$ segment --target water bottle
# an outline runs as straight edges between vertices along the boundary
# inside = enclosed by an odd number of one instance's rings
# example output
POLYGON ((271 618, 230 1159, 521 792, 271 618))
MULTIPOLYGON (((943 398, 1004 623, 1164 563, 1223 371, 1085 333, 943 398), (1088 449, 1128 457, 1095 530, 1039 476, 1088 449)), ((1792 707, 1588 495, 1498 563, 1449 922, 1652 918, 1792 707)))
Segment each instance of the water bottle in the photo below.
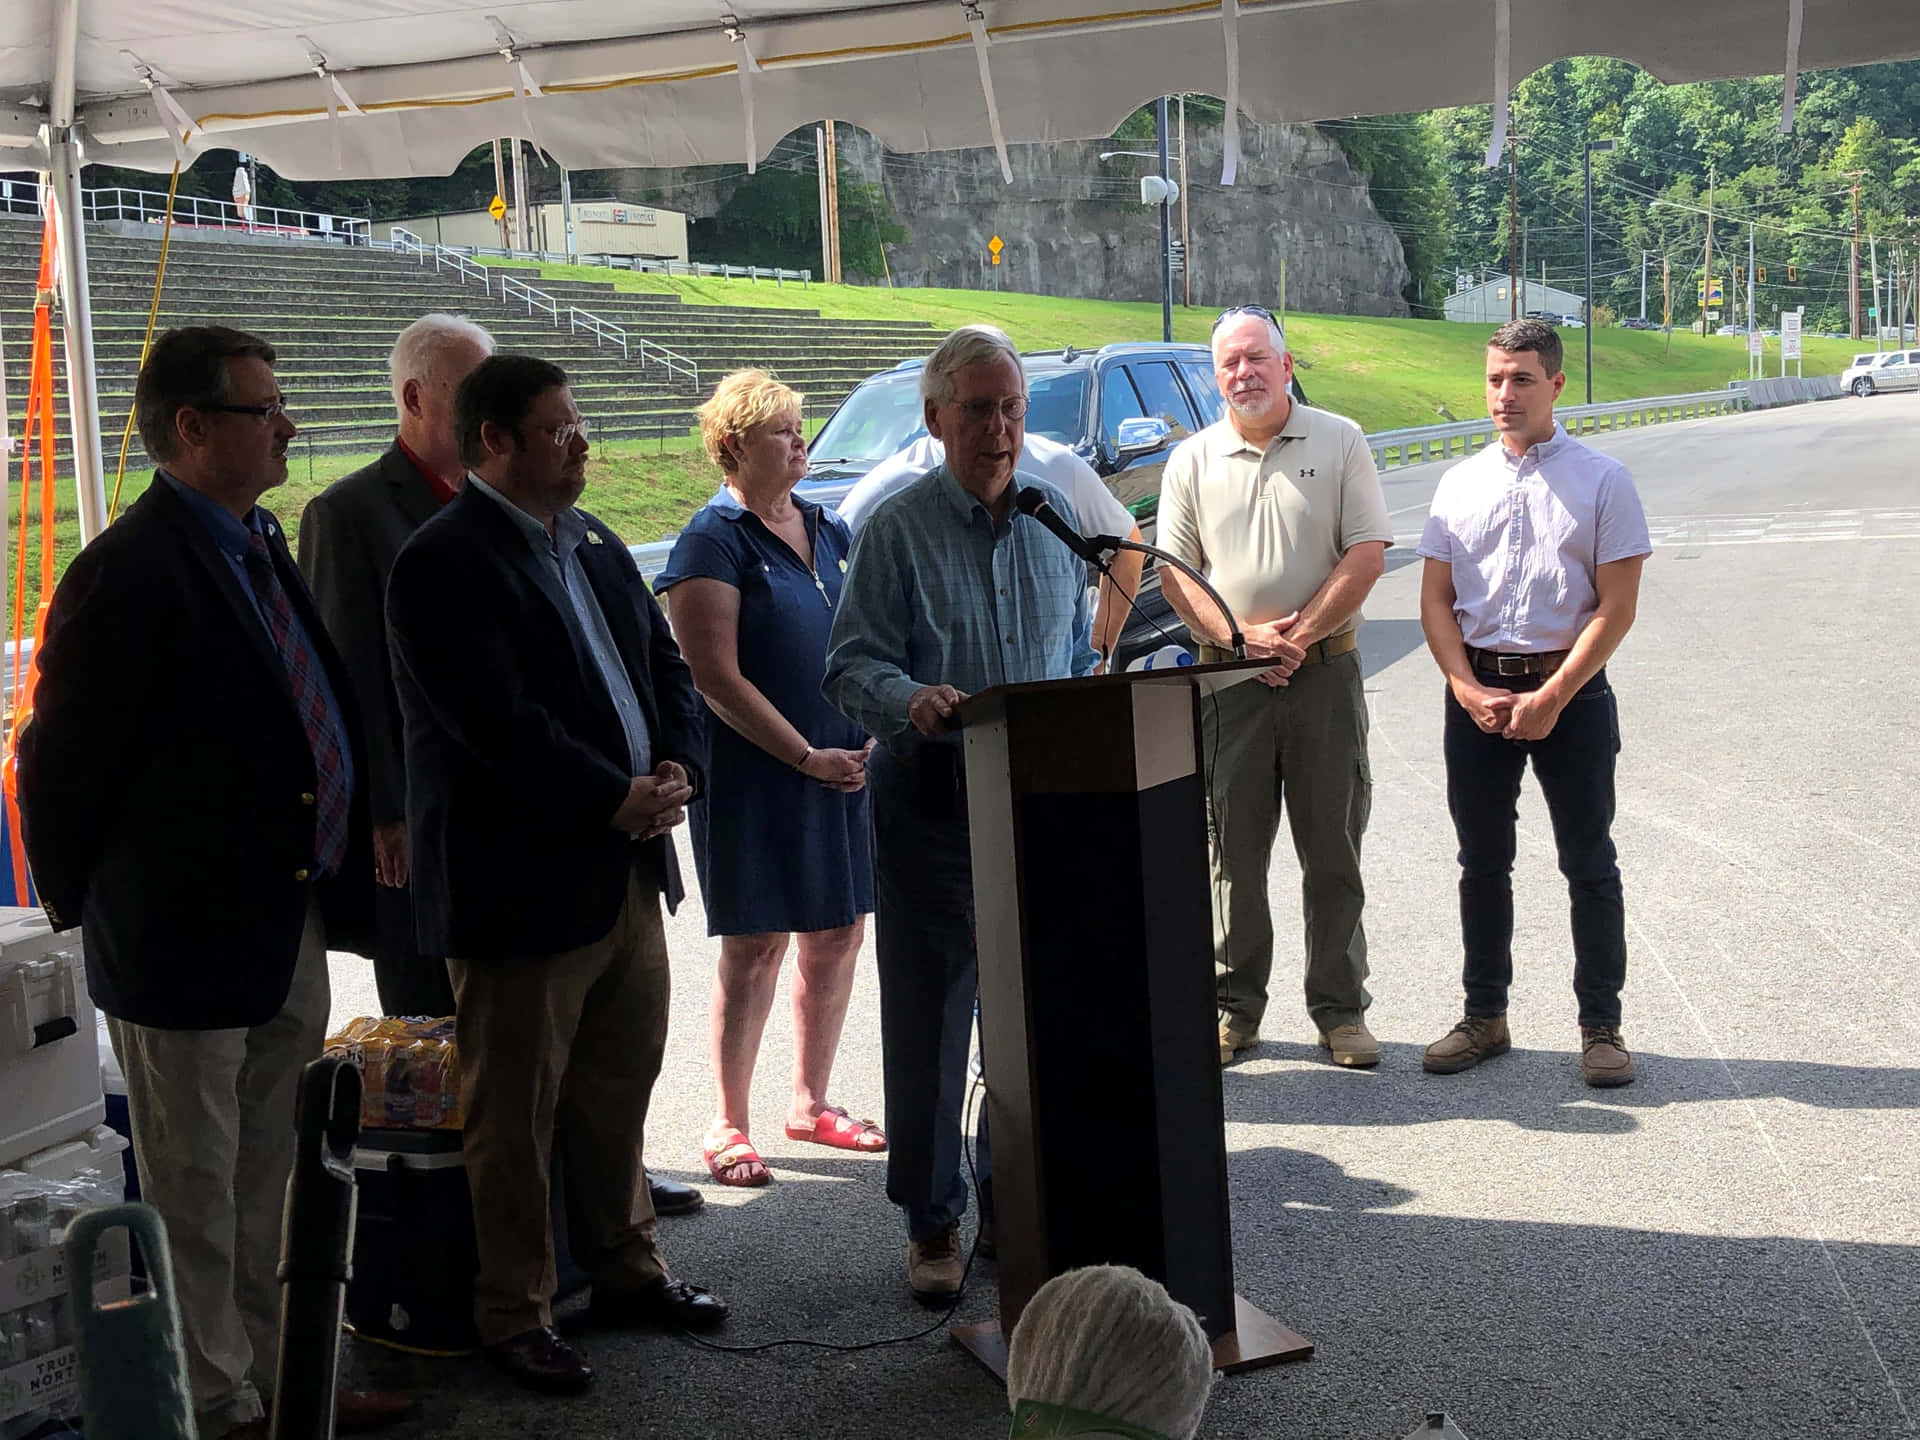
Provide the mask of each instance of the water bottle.
POLYGON ((1147 655, 1137 658, 1125 668, 1129 671, 1165 670, 1195 665, 1194 656, 1180 645, 1169 643, 1147 655))

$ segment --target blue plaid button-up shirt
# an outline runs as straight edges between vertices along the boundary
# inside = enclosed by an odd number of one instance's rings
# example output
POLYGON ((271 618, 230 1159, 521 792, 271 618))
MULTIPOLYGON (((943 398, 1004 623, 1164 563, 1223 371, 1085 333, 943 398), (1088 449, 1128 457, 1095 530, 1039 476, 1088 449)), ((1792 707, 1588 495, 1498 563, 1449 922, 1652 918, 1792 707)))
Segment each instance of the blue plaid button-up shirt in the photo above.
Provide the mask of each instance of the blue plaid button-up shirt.
MULTIPOLYGON (((1087 675, 1095 666, 1085 565, 1036 521, 1015 511, 997 524, 984 506, 960 486, 943 464, 876 507, 856 539, 839 611, 830 636, 823 693, 834 706, 884 742, 909 730, 908 701, 924 685, 947 684, 971 695, 993 686, 1087 675)), ((1068 523, 1077 523, 1074 509, 1058 488, 1023 476, 1019 484, 1036 486, 1068 523)))

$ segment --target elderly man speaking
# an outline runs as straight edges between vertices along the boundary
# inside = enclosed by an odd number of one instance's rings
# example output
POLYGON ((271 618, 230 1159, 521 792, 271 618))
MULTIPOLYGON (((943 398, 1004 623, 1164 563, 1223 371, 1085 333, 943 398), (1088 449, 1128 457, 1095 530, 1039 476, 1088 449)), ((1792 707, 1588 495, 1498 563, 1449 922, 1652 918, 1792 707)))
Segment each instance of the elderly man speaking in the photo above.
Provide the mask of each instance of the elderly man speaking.
MULTIPOLYGON (((909 1287, 929 1307, 953 1303, 963 1276, 957 1224, 968 1204, 962 1152, 961 1116, 976 983, 970 846, 956 711, 968 695, 995 685, 1087 675, 1095 666, 1084 564, 1015 506, 1014 467, 1023 443, 1027 395, 1017 349, 997 328, 967 325, 948 337, 925 365, 921 383, 927 429, 945 445, 946 461, 875 508, 856 541, 840 610, 831 631, 824 689, 828 699, 880 741, 868 765, 875 841, 877 937, 889 1159, 888 1195, 907 1212, 909 1287)), ((1034 484, 1071 524, 1077 516, 1064 495, 1043 480, 1034 484)), ((991 1226, 990 1192, 982 1191, 982 1227, 991 1226)))

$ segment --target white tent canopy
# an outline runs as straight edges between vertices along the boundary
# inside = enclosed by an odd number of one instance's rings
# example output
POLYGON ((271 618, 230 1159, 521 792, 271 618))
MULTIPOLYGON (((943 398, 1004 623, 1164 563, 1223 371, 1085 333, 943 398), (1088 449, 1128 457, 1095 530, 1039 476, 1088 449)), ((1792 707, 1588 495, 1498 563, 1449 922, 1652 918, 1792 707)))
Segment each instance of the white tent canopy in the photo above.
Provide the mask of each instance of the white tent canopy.
POLYGON ((828 116, 855 123, 902 152, 1104 135, 1152 96, 1186 90, 1228 95, 1253 119, 1279 121, 1416 110, 1493 99, 1497 83, 1570 55, 1613 54, 1672 82, 1851 64, 1920 54, 1920 5, 1907 0, 1247 0, 1146 3, 1141 0, 874 0, 858 6, 798 0, 5 0, 0 12, 0 145, 24 149, 23 166, 47 163, 41 125, 61 119, 64 40, 87 160, 165 170, 176 157, 167 133, 194 124, 189 151, 217 145, 248 149, 287 177, 313 179, 446 173, 478 142, 518 133, 570 168, 756 161, 787 131, 828 116))
POLYGON ((447 174, 477 143, 507 134, 536 142, 567 168, 757 161, 784 133, 827 116, 862 126, 899 152, 992 145, 1020 142, 1105 136, 1136 106, 1160 94, 1192 90, 1225 96, 1229 115, 1224 183, 1237 166, 1237 116, 1294 122, 1494 101, 1493 163, 1504 141, 1511 81, 1559 58, 1598 53, 1629 60, 1668 82, 1785 72, 1783 127, 1789 124, 1796 70, 1920 56, 1920 0, 1098 0, 361 0, 0 0, 0 168, 44 168, 60 223, 62 297, 82 535, 89 539, 105 524, 84 236, 78 223, 80 165, 93 162, 160 170, 214 145, 249 150, 292 179, 447 174))

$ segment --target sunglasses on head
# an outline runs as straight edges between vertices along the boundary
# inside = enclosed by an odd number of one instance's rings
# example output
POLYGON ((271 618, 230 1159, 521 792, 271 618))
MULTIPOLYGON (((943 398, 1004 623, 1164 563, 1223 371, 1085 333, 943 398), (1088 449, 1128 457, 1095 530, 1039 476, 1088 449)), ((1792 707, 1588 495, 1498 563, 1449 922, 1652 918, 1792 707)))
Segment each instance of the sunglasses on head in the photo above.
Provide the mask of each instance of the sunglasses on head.
POLYGON ((1280 328, 1280 321, 1272 311, 1263 306, 1250 304, 1231 307, 1221 312, 1213 323, 1213 329, 1217 330, 1221 324, 1236 316, 1247 315, 1257 316, 1280 328))

